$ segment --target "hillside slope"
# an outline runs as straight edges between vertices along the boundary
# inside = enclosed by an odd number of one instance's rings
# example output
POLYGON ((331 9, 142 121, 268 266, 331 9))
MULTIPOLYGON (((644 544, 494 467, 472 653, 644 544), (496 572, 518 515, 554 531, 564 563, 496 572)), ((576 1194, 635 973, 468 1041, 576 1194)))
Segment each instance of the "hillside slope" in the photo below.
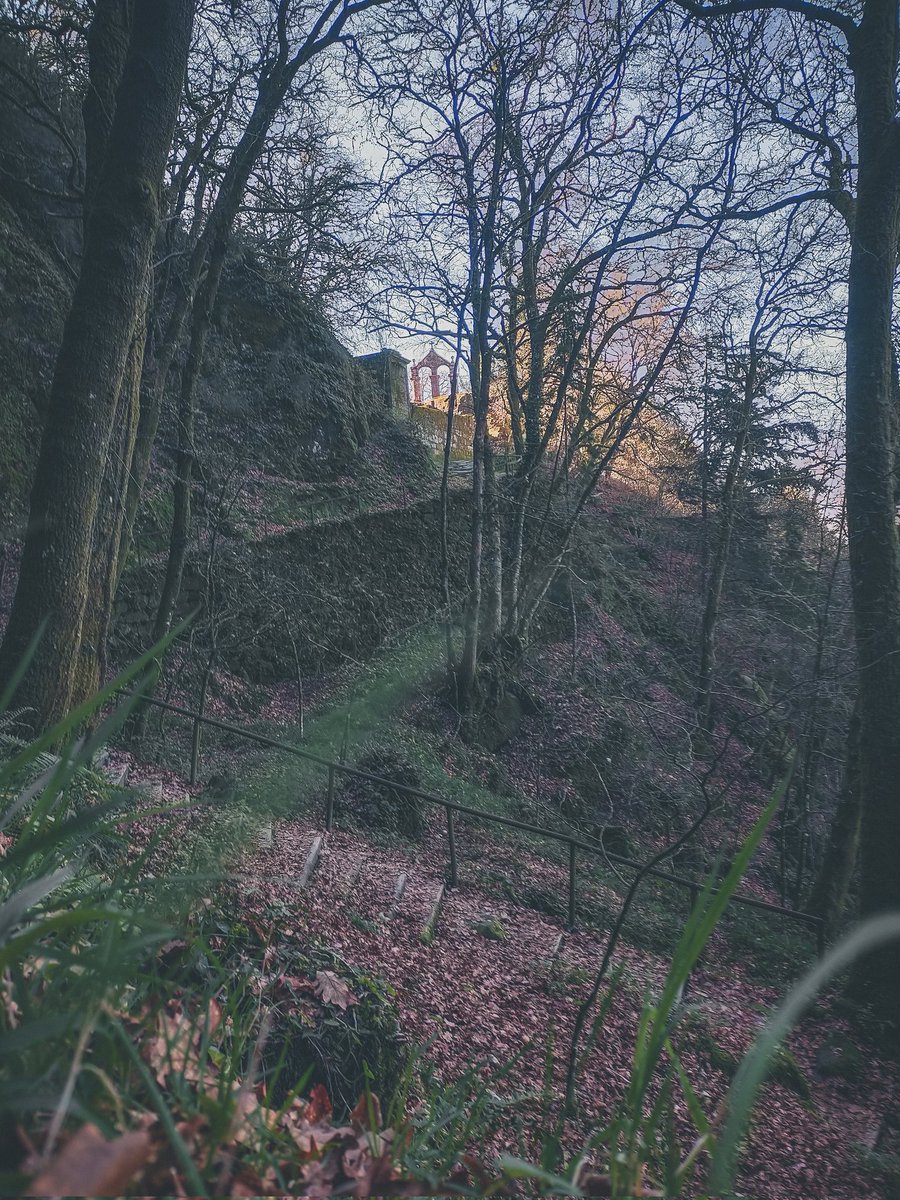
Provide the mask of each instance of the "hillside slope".
MULTIPOLYGON (((586 993, 632 875, 614 856, 646 860, 711 806, 698 834, 664 864, 684 877, 701 880, 734 854, 786 767, 780 713, 771 713, 747 681, 748 670, 774 690, 802 666, 802 637, 784 620, 773 633, 772 613, 785 614, 786 596, 766 593, 757 551, 737 559, 722 643, 719 719, 712 746, 697 739, 692 703, 691 635, 700 602, 694 582, 698 530, 690 517, 629 489, 608 488, 589 512, 573 586, 555 591, 502 722, 493 721, 466 744, 443 686, 442 637, 438 626, 336 672, 307 676, 313 685, 300 737, 296 692, 273 680, 245 697, 246 683, 224 679, 215 714, 371 771, 399 770, 404 780, 458 803, 577 836, 598 846, 596 856, 578 856, 577 931, 565 935, 569 885, 564 848, 458 817, 455 828, 460 886, 446 891, 435 926, 428 927, 448 870, 445 819, 428 809, 421 841, 404 839, 385 817, 398 797, 348 786, 336 792, 336 830, 324 838, 318 863, 304 887, 298 886, 324 822, 325 774, 277 752, 259 752, 214 729, 204 734, 202 776, 214 776, 211 789, 226 872, 242 881, 234 901, 243 918, 300 947, 324 946, 357 969, 385 978, 394 990, 407 1043, 427 1046, 426 1057, 448 1087, 476 1062, 485 1079, 519 1054, 511 1075, 496 1084, 504 1094, 526 1093, 539 1083, 551 1029, 557 1050, 556 1093, 575 1010, 586 993), (273 819, 271 848, 247 856, 233 850, 267 827, 273 819)), ((792 1038, 778 1078, 769 1083, 753 1126, 742 1181, 753 1198, 890 1196, 890 1156, 897 1135, 896 1066, 881 1057, 873 1036, 835 993, 825 996, 792 1038)), ((732 908, 691 981, 677 1043, 708 1116, 713 1114, 764 1016, 816 957, 815 932, 778 915, 732 908)), ((584 1120, 607 1117, 627 1082, 642 995, 658 987, 689 910, 689 895, 667 883, 644 881, 613 960, 625 979, 583 1078, 584 1120)), ((772 903, 791 902, 796 863, 776 822, 753 863, 741 892, 772 903)), ((543 1119, 534 1101, 525 1100, 477 1135, 493 1150, 533 1153, 543 1119)), ((173 718, 164 725, 167 761, 187 761, 189 726, 173 718)), ((165 796, 184 797, 183 778, 118 758, 163 786, 165 796)), ((678 1117, 682 1145, 690 1145, 690 1121, 682 1105, 678 1117)), ((353 552, 342 561, 349 579, 359 570, 353 552)), ((767 568, 785 578, 783 562, 773 558, 767 568)), ((836 696, 835 738, 845 701, 836 696)))

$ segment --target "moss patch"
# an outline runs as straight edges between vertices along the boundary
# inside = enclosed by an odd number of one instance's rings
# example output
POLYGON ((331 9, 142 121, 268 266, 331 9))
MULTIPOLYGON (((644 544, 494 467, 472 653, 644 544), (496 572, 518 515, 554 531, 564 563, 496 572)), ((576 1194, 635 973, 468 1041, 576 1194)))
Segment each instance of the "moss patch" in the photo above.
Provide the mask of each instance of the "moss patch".
POLYGON ((475 921, 473 927, 478 934, 488 940, 499 941, 506 941, 509 937, 508 931, 499 918, 494 915, 484 914, 475 921))
MULTIPOLYGON (((801 1066, 793 1054, 784 1047, 778 1047, 773 1055, 766 1078, 771 1082, 776 1083, 795 1094, 808 1108, 814 1103, 809 1082, 801 1066)), ((728 1078, 733 1079, 740 1065, 740 1060, 716 1041, 711 1031, 703 1028, 698 1038, 698 1047, 708 1058, 712 1066, 728 1078)))

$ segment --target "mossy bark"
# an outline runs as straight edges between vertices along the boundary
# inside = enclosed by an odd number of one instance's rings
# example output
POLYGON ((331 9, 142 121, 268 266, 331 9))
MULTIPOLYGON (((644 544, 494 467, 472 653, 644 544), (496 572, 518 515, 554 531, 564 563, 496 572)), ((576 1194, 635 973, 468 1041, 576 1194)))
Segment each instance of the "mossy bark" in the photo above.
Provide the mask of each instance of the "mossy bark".
POLYGON ((94 526, 88 590, 82 626, 79 665, 75 688, 76 695, 91 695, 105 678, 107 667, 107 646, 114 602, 121 571, 125 505, 138 421, 140 375, 144 340, 144 325, 142 321, 132 340, 122 386, 117 404, 101 487, 101 497, 94 526))
POLYGON ((29 706, 34 728, 48 728, 82 698, 78 681, 82 629, 89 586, 94 530, 99 507, 117 501, 101 494, 104 470, 131 345, 146 291, 151 253, 159 222, 159 195, 185 73, 193 16, 193 0, 135 0, 133 29, 95 199, 88 217, 81 269, 56 362, 48 412, 37 465, 18 586, 0 656, 0 681, 9 680, 39 634, 39 639, 17 693, 17 703, 29 706))
POLYGON ((841 796, 830 827, 827 846, 807 906, 810 912, 822 917, 825 923, 825 937, 830 941, 838 934, 845 910, 858 856, 861 822, 861 792, 859 770, 859 713, 856 709, 851 718, 847 742, 847 759, 841 796))
MULTIPOLYGON (((859 671, 861 822, 860 855, 860 906, 863 917, 900 908, 900 742, 900 558, 894 490, 897 449, 894 433, 892 360, 893 293, 900 229, 900 123, 895 115, 899 33, 896 0, 867 0, 849 50, 857 103, 858 183, 850 253, 846 334, 846 484, 849 556, 859 671)), ((900 946, 897 942, 857 963, 855 988, 889 1019, 896 1020, 900 946)))
MULTIPOLYGON (((122 513, 121 504, 133 448, 131 413, 135 363, 139 364, 143 356, 143 321, 132 342, 111 428, 109 447, 105 458, 89 570, 89 578, 74 685, 75 696, 94 693, 105 673, 107 636, 110 623, 122 513)), ((88 34, 89 80, 83 103, 86 169, 82 220, 87 224, 98 197, 116 109, 116 99, 128 57, 135 7, 130 0, 98 0, 88 34)))

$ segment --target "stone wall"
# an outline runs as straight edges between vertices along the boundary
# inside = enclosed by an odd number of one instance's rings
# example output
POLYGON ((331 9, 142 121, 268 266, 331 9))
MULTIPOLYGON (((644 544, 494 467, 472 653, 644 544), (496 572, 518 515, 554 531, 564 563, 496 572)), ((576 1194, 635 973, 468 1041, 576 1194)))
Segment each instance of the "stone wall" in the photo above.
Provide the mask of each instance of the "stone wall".
MULTIPOLYGON (((317 523, 252 542, 231 539, 223 545, 216 572, 220 662, 253 682, 268 683, 292 678, 295 671, 294 646, 304 673, 333 669, 350 658, 365 659, 385 641, 434 618, 443 606, 439 498, 429 498, 406 507, 317 523)), ((135 568, 122 582, 116 617, 116 653, 124 659, 146 645, 152 629, 153 599, 158 595, 160 563, 135 568)), ((469 492, 451 492, 448 525, 452 590, 461 597, 465 586, 470 506, 469 492)), ((183 616, 206 603, 206 584, 200 562, 188 563, 178 610, 183 616)), ((203 637, 203 611, 197 619, 197 634, 203 637)))
MULTIPOLYGON (((434 453, 443 454, 445 446, 448 418, 447 413, 438 408, 423 404, 411 406, 410 417, 417 427, 426 443, 434 453)), ((467 413, 456 413, 454 416, 451 447, 451 459, 471 459, 474 433, 474 415, 467 413)))
POLYGON ((384 348, 377 352, 356 357, 356 362, 373 382, 382 400, 384 408, 393 412, 397 417, 404 418, 409 415, 410 407, 408 372, 409 361, 393 349, 384 348))

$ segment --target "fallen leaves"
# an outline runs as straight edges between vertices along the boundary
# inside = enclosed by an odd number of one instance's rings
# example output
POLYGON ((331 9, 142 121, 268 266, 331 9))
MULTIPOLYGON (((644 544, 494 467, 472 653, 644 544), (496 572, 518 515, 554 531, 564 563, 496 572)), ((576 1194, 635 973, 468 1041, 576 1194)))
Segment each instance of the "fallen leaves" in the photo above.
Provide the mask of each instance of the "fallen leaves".
MULTIPOLYGON (((288 1193, 321 1200, 340 1194, 362 1200, 376 1196, 422 1196, 424 1185, 405 1180, 394 1164, 395 1133, 383 1128, 380 1104, 375 1096, 362 1095, 345 1125, 334 1124, 332 1107, 326 1088, 316 1084, 307 1101, 297 1097, 286 1110, 269 1108, 248 1088, 238 1093, 234 1137, 210 1154, 208 1121, 200 1114, 175 1126, 182 1144, 198 1166, 206 1164, 230 1177, 229 1195, 266 1196, 288 1193), (259 1150, 267 1139, 281 1146, 280 1174, 270 1167, 258 1174, 252 1167, 254 1149, 259 1150), (284 1144, 270 1139, 278 1132, 288 1135, 294 1152, 285 1154, 284 1144), (236 1162, 236 1153, 251 1152, 250 1162, 236 1162)), ((154 1131, 135 1130, 108 1141, 96 1126, 87 1123, 76 1131, 48 1164, 38 1169, 25 1194, 32 1196, 110 1196, 161 1194, 161 1188, 178 1196, 189 1195, 161 1128, 154 1123, 154 1131)))
POLYGON ((288 974, 282 974, 276 977, 276 986, 280 988, 289 988, 295 992, 307 992, 316 997, 321 1004, 333 1007, 345 1012, 351 1007, 358 1004, 358 1000, 346 982, 334 972, 329 970, 318 970, 312 980, 288 974))
POLYGON ((157 1013, 155 1034, 144 1045, 145 1056, 159 1084, 165 1086, 172 1076, 180 1076, 193 1085, 205 1080, 207 1089, 215 1093, 212 1065, 200 1051, 205 1030, 208 1037, 214 1034, 221 1022, 221 1010, 215 999, 210 999, 205 1014, 191 1013, 172 1003, 157 1013))
POLYGON ((27 1190, 28 1195, 38 1197, 67 1196, 116 1196, 126 1193, 128 1186, 154 1157, 154 1147, 149 1134, 143 1131, 126 1133, 108 1142, 95 1125, 86 1124, 64 1145, 49 1164, 32 1181, 27 1190))

